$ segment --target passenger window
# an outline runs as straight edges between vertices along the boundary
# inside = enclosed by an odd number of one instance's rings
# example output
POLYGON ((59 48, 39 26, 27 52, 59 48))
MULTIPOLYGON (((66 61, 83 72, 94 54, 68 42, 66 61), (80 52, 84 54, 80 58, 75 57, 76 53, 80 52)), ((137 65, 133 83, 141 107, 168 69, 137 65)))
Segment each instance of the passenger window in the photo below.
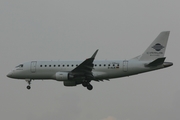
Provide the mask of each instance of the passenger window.
POLYGON ((60 67, 60 65, 57 66, 60 67))
POLYGON ((69 65, 66 66, 69 67, 69 65))
POLYGON ((51 65, 48 66, 51 67, 51 65))
POLYGON ((103 65, 106 66, 106 64, 103 65))
POLYGON ((47 67, 47 65, 44 66, 47 67))
POLYGON ((53 66, 56 67, 56 65, 53 66))
POLYGON ((64 64, 63 67, 65 66, 64 64))
POLYGON ((98 65, 101 66, 101 64, 98 65))
POLYGON ((39 66, 42 67, 42 65, 39 66))

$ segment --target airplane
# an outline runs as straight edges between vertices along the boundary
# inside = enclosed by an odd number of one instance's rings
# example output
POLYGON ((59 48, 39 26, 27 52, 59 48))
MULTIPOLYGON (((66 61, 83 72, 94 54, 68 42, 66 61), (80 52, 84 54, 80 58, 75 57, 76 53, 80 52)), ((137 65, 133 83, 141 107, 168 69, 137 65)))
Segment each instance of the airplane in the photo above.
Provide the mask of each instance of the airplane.
POLYGON ((27 89, 31 89, 31 81, 34 80, 49 80, 49 79, 58 81, 62 81, 64 84, 64 86, 75 86, 81 84, 89 90, 93 90, 93 86, 91 85, 91 81, 97 81, 97 82, 110 79, 123 77, 128 76, 135 75, 146 72, 152 71, 169 67, 173 65, 173 63, 171 62, 164 62, 166 58, 164 56, 168 39, 169 37, 170 31, 162 31, 144 52, 143 54, 131 59, 127 60, 116 60, 106 61, 108 60, 100 61, 94 61, 95 58, 98 51, 97 49, 94 54, 89 58, 83 61, 34 61, 26 62, 15 67, 11 72, 7 74, 7 77, 17 79, 21 79, 25 80, 28 84, 27 89))

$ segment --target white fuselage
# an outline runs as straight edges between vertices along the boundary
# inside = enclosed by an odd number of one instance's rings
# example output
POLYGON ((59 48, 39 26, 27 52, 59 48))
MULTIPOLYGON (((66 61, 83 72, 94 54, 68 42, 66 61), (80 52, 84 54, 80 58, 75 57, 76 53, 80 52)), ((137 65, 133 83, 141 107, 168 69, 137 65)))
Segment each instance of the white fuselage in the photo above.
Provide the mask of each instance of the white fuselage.
MULTIPOLYGON (((8 74, 7 76, 11 76, 11 78, 22 79, 38 79, 42 80, 47 79, 52 79, 56 80, 56 76, 55 76, 57 72, 69 72, 71 71, 81 63, 81 61, 30 61, 32 62, 27 62, 23 64, 20 64, 24 66, 18 67, 17 67, 8 74)), ((93 75, 95 78, 95 80, 99 80, 115 78, 133 75, 136 74, 154 70, 159 69, 166 67, 163 64, 159 66, 153 67, 145 67, 146 62, 139 61, 135 59, 131 59, 133 60, 115 61, 94 61, 94 66, 92 70, 93 75)))

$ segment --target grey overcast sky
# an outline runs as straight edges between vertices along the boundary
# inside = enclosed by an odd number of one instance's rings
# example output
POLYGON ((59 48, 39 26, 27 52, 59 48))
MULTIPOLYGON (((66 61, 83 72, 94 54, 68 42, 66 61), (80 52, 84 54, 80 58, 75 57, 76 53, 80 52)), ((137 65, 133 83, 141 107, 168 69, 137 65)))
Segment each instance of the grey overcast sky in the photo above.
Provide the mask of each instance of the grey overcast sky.
POLYGON ((179 63, 180 25, 180 13, 179 0, 0 0, 0 68, 1 72, 0 77, 0 118, 3 120, 91 120, 180 120, 180 98, 179 63), (108 82, 92 82, 94 89, 90 92, 80 85, 76 87, 64 87, 62 82, 52 81, 32 81, 32 89, 28 91, 26 88, 27 83, 23 80, 15 80, 6 77, 6 74, 17 65, 24 62, 34 60, 83 60, 91 56, 96 49, 100 49, 95 60, 118 60, 129 59, 141 54, 149 45, 161 31, 167 30, 171 31, 166 52, 167 61, 173 62, 175 66, 165 69, 129 77, 114 79, 108 82))

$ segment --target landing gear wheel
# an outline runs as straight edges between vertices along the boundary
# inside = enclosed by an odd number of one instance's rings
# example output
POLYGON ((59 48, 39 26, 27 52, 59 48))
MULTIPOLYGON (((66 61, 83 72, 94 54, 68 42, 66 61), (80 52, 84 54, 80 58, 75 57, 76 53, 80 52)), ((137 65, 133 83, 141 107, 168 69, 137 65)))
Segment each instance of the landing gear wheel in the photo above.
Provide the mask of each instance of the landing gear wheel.
POLYGON ((31 85, 31 79, 27 79, 25 80, 28 84, 29 85, 25 88, 29 89, 27 90, 31 89, 30 83, 31 85))
POLYGON ((31 89, 31 86, 28 85, 27 88, 28 90, 31 89))
POLYGON ((92 90, 93 88, 94 87, 90 84, 86 86, 88 87, 87 88, 88 90, 92 90))

